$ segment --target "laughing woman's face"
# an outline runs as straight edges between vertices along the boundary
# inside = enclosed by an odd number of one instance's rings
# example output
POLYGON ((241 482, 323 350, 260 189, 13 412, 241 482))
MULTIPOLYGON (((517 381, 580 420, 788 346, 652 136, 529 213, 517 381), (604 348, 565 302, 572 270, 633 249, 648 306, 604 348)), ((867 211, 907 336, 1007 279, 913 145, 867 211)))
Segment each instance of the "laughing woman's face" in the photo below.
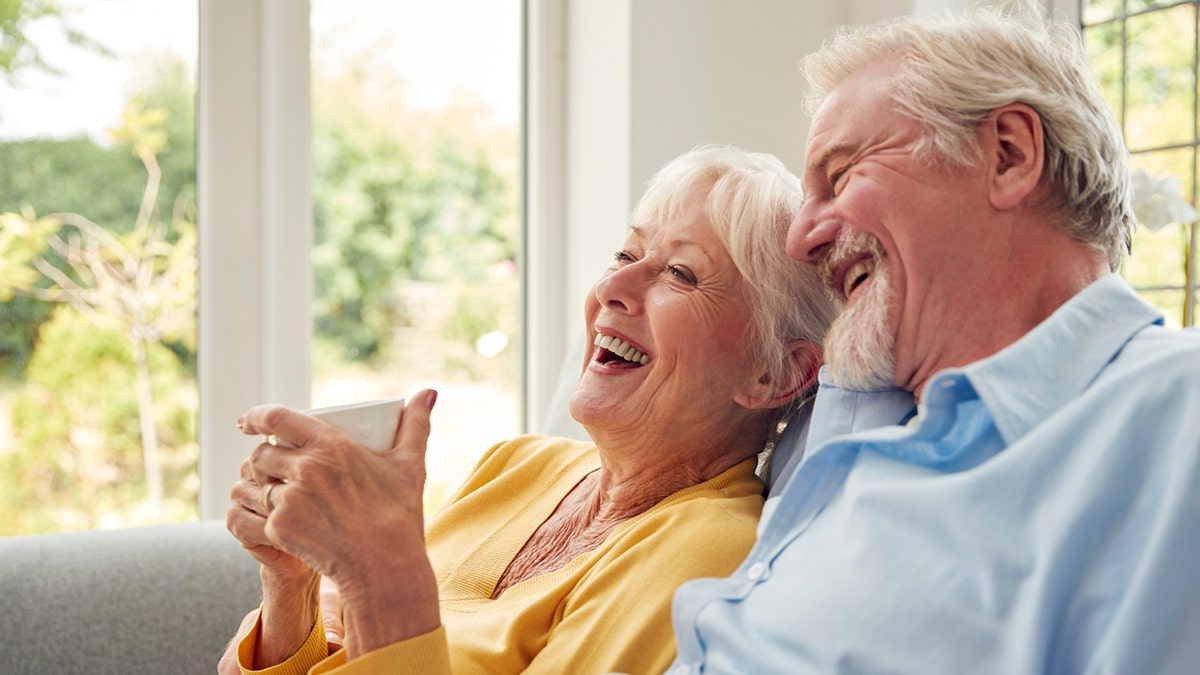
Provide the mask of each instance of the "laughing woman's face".
POLYGON ((579 384, 570 401, 571 414, 586 427, 612 433, 644 434, 694 424, 718 424, 744 412, 733 397, 760 376, 750 355, 751 315, 742 277, 697 201, 674 220, 633 225, 624 246, 614 254, 614 263, 597 282, 585 302, 585 314, 592 347, 579 384))

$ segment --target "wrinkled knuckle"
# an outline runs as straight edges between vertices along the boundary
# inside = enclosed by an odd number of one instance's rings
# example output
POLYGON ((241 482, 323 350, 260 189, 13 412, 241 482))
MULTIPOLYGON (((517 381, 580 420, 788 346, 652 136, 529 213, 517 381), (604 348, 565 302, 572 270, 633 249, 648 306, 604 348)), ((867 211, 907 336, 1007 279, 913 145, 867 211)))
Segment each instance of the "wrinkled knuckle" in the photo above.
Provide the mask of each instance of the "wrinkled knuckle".
POLYGON ((310 460, 307 458, 296 462, 293 466, 289 475, 289 482, 296 484, 307 486, 311 484, 318 474, 314 469, 310 460))
POLYGON ((264 454, 270 450, 271 446, 264 444, 260 444, 253 449, 246 462, 249 478, 252 482, 256 482, 256 467, 261 461, 264 454))
POLYGON ((271 516, 267 521, 264 532, 273 545, 283 550, 287 549, 285 542, 290 541, 296 534, 296 524, 289 511, 280 508, 278 504, 271 516))
POLYGON ((241 542, 246 542, 246 533, 241 519, 234 509, 229 509, 231 510, 227 513, 226 524, 227 529, 234 538, 241 542))
POLYGON ((274 429, 278 427, 289 412, 286 407, 279 405, 271 405, 264 408, 263 417, 265 424, 268 429, 274 429))
POLYGON ((305 445, 320 449, 334 447, 343 437, 341 432, 329 426, 323 426, 310 433, 305 445))

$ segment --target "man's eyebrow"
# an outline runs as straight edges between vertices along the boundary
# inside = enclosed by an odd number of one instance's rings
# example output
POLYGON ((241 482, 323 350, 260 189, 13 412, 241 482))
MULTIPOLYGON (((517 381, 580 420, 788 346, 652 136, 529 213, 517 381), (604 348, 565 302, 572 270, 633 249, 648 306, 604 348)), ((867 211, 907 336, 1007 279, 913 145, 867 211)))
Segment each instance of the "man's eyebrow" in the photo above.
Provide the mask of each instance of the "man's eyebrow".
POLYGON ((815 159, 809 163, 808 172, 816 171, 823 176, 826 172, 830 163, 839 158, 852 155, 854 151, 852 145, 847 143, 841 142, 830 146, 821 150, 815 159))

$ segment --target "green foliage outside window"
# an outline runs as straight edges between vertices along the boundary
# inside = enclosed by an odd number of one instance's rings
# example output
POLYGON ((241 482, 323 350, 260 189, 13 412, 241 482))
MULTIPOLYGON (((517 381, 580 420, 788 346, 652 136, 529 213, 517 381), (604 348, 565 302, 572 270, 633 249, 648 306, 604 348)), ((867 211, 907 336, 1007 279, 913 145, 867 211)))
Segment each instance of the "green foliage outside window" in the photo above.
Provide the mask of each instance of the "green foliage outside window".
POLYGON ((64 304, 54 309, 52 319, 41 326, 37 349, 25 373, 25 385, 14 401, 11 423, 18 446, 0 458, 0 536, 58 530, 84 529, 195 518, 198 484, 195 439, 195 399, 182 384, 191 380, 173 353, 161 344, 152 345, 149 355, 155 399, 155 424, 161 448, 165 498, 157 512, 138 511, 135 505, 144 504, 147 480, 143 467, 132 355, 127 339, 118 332, 99 328, 64 304))
MULTIPOLYGON (((515 357, 487 360, 474 346, 488 334, 516 335, 518 316, 515 266, 517 241, 515 129, 496 129, 469 100, 435 113, 411 111, 399 95, 382 103, 364 94, 352 74, 314 81, 314 89, 337 88, 336 104, 314 109, 314 307, 317 371, 358 363, 371 369, 389 359, 408 367, 478 378, 515 379, 515 357)), ((154 407, 150 420, 158 445, 162 496, 152 513, 146 504, 151 485, 143 455, 145 426, 140 426, 135 355, 129 336, 96 326, 68 304, 54 304, 32 297, 52 284, 44 275, 17 294, 0 295, 0 394, 9 403, 14 445, 0 454, 0 535, 103 527, 195 518, 197 486, 195 338, 164 337, 151 342, 146 352, 154 407)), ((117 137, 107 145, 83 137, 0 142, 0 213, 35 215, 74 213, 120 237, 128 236, 137 222, 148 174, 128 138, 117 137)), ((159 59, 144 74, 136 109, 154 112, 155 159, 161 178, 155 204, 166 222, 166 242, 194 254, 195 192, 195 79, 180 62, 159 59)), ((39 12, 57 12, 55 3, 0 0, 0 70, 44 67, 35 45, 19 59, 2 60, 9 46, 24 43, 24 29, 39 12)), ((20 248, 45 249, 45 233, 34 241, 15 241, 12 252, 0 241, 0 277, 29 264, 20 248)), ((48 256, 70 278, 81 281, 63 260, 48 256)))
POLYGON ((493 277, 495 265, 515 262, 517 253, 516 178, 496 163, 516 146, 515 129, 505 135, 480 122, 483 112, 468 105, 431 114, 410 109, 403 97, 365 93, 352 76, 318 81, 314 109, 314 311, 317 349, 324 352, 321 363, 339 360, 374 364, 386 361, 443 372, 448 368, 471 374, 486 370, 472 346, 483 333, 497 330, 497 308, 512 319, 502 326, 515 335, 518 311, 514 301, 515 283, 497 283, 493 277), (431 298, 423 285, 437 286, 438 298, 431 298), (402 339, 410 331, 420 332, 415 341, 402 339), (464 302, 469 308, 449 311, 464 302))
MULTIPOLYGON (((1156 2, 1152 0, 1084 0, 1081 6, 1084 41, 1099 88, 1123 126, 1127 146, 1133 155, 1132 166, 1156 178, 1174 176, 1181 186, 1180 198, 1195 206, 1198 182, 1197 159, 1198 137, 1196 33, 1199 2, 1156 2)), ((1157 230, 1141 227, 1134 235, 1132 255, 1122 272, 1147 300, 1164 311, 1170 325, 1195 325, 1197 224, 1175 223, 1157 230)))

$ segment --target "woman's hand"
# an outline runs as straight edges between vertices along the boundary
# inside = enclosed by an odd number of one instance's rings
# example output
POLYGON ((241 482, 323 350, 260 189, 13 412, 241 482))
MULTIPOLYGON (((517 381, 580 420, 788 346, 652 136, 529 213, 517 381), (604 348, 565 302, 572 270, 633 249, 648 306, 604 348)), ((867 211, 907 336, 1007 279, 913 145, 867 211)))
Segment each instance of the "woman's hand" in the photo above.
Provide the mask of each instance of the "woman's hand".
MULTIPOLYGON (((231 490, 231 505, 227 512, 227 528, 261 565, 260 573, 263 586, 262 625, 253 664, 246 664, 259 669, 281 663, 299 650, 309 636, 317 614, 317 573, 299 559, 275 547, 265 533, 272 484, 265 486, 254 479, 249 458, 240 466, 241 477, 231 490)), ((244 623, 237 636, 238 643, 250 631, 244 623)), ((233 657, 236 666, 236 645, 232 645, 233 657)))
MULTIPOLYGON (((345 632, 342 619, 342 609, 341 600, 336 588, 327 578, 322 578, 320 584, 320 613, 329 653, 334 653, 342 648, 345 632)), ((218 675, 240 675, 241 671, 238 662, 238 646, 256 626, 259 610, 255 609, 245 616, 236 634, 228 644, 218 663, 218 675)), ((253 668, 255 664, 247 664, 253 668)))
POLYGON ((313 571, 300 560, 275 547, 264 532, 270 507, 268 500, 270 493, 277 486, 269 483, 265 485, 254 479, 249 457, 241 463, 239 480, 231 490, 231 505, 227 512, 227 527, 249 552, 252 557, 264 566, 264 573, 269 570, 273 578, 286 579, 313 575, 313 571))
POLYGON ((342 648, 345 640, 345 630, 343 622, 341 597, 335 585, 328 578, 323 577, 320 584, 320 599, 322 620, 329 652, 332 653, 342 648))
MULTIPOLYGON (((251 480, 260 486, 275 486, 257 492, 266 518, 262 533, 269 545, 328 578, 337 586, 342 599, 348 657, 354 656, 433 630, 440 624, 435 580, 424 547, 423 489, 425 476, 424 457, 430 429, 429 417, 437 393, 426 389, 410 399, 404 410, 393 448, 383 453, 369 451, 326 422, 279 406, 260 406, 249 410, 240 422, 244 433, 272 435, 297 447, 291 449, 262 443, 248 459, 251 480)), ((259 553, 281 568, 285 566, 270 553, 259 553)))
POLYGON ((255 626, 258 618, 258 609, 248 612, 235 635, 227 645, 226 649, 219 660, 217 669, 218 675, 241 675, 241 669, 238 663, 238 647, 241 642, 255 626))

